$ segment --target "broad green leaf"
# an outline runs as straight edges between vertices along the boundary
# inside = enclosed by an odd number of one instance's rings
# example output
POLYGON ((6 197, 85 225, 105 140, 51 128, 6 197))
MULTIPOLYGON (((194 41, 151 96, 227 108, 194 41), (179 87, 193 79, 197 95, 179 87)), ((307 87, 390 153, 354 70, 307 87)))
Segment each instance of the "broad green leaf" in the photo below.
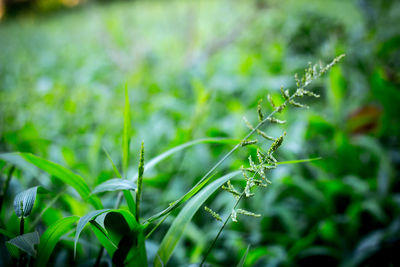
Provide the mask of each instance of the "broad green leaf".
POLYGON ((166 265, 173 252, 175 248, 182 236, 186 227, 191 220, 194 215, 197 211, 210 196, 227 181, 235 176, 241 172, 239 171, 235 171, 224 176, 214 181, 207 186, 192 198, 184 207, 180 212, 173 222, 168 231, 164 237, 158 250, 157 255, 154 262, 154 266, 158 267, 166 265))
POLYGON ((247 257, 250 247, 250 246, 249 244, 245 252, 237 266, 238 267, 243 267, 247 257))
POLYGON ((36 255, 36 251, 34 247, 34 245, 39 244, 40 240, 39 235, 35 230, 35 232, 29 233, 15 237, 7 242, 17 247, 31 256, 35 257, 36 255))
POLYGON ((87 200, 97 209, 101 209, 102 205, 100 199, 96 196, 91 196, 89 187, 85 181, 82 177, 74 173, 68 169, 58 164, 45 159, 39 157, 29 153, 24 153, 18 152, 16 153, 12 153, 0 154, 0 158, 7 160, 11 158, 13 162, 17 160, 21 161, 22 159, 34 165, 40 169, 54 176, 62 181, 66 184, 74 188, 80 195, 82 199, 87 200))
POLYGON ((90 221, 94 219, 99 215, 107 211, 109 211, 109 209, 104 209, 100 210, 96 210, 91 212, 80 218, 76 229, 76 232, 74 240, 74 258, 76 254, 76 248, 78 241, 80 235, 84 228, 90 221))
POLYGON ((135 190, 137 186, 136 185, 135 183, 130 180, 117 178, 115 178, 106 181, 96 187, 92 192, 92 194, 96 194, 102 192, 109 191, 128 190, 135 190))
MULTIPOLYGON (((175 153, 180 152, 180 151, 195 145, 207 143, 222 144, 226 144, 237 143, 241 141, 239 139, 219 138, 206 138, 204 139, 199 139, 188 142, 175 147, 170 149, 154 158, 149 161, 144 167, 144 172, 148 171, 147 170, 152 168, 160 162, 175 153)), ((137 178, 139 174, 137 173, 131 178, 134 182, 137 178)))
POLYGON ((27 217, 31 213, 36 197, 38 186, 35 186, 17 194, 15 198, 14 199, 14 209, 17 216, 18 217, 27 217))
POLYGON ((19 258, 21 253, 17 246, 14 245, 8 242, 5 243, 5 244, 10 255, 14 258, 19 258))
POLYGON ((53 251, 60 238, 69 232, 74 229, 74 224, 78 221, 79 217, 77 216, 70 216, 72 217, 67 217, 60 220, 49 226, 45 232, 44 232, 40 238, 40 243, 38 247, 38 254, 37 258, 35 262, 35 266, 46 266, 51 254, 53 251))
POLYGON ((127 173, 129 158, 129 149, 130 133, 131 129, 130 124, 131 126, 130 115, 130 105, 129 101, 128 88, 126 84, 125 89, 125 101, 123 117, 124 119, 123 137, 122 152, 123 150, 122 159, 122 168, 124 177, 126 177, 127 173))

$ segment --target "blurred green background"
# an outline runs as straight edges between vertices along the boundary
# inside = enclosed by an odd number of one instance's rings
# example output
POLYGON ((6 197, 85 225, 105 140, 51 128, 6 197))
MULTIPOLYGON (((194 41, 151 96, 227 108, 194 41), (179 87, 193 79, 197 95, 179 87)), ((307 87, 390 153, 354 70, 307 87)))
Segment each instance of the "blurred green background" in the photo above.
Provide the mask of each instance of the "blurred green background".
MULTIPOLYGON (((242 138, 248 131, 242 121, 243 115, 255 122, 257 101, 270 93, 278 102, 280 85, 294 89, 293 74, 302 72, 309 62, 328 62, 343 52, 347 56, 323 78, 313 84, 312 88, 321 95, 321 99, 305 101, 312 107, 308 110, 288 109, 279 117, 288 121, 284 126, 265 129, 270 135, 279 136, 284 129, 288 134, 277 160, 289 160, 322 156, 322 160, 304 164, 280 166, 271 173, 273 184, 243 203, 243 207, 262 215, 261 219, 241 217, 238 223, 230 223, 207 260, 216 266, 233 266, 239 261, 247 246, 251 245, 245 266, 308 266, 322 263, 326 266, 400 266, 398 251, 400 244, 400 150, 400 2, 393 0, 331 0, 317 1, 293 0, 223 1, 104 1, 52 0, 20 1, 0 0, 0 144, 0 152, 18 151, 31 152, 67 166, 84 176, 92 186, 114 175, 101 147, 106 148, 117 163, 121 162, 124 85, 128 85, 132 110, 131 174, 137 167, 140 142, 144 139, 147 160, 174 146, 197 138, 210 137, 242 138)), ((146 215, 154 214, 187 191, 231 146, 227 145, 201 145, 176 155, 145 175, 143 211, 146 215)), ((195 216, 168 266, 184 266, 198 262, 220 226, 206 212, 200 211, 195 216)), ((23 189, 39 184, 60 193, 65 187, 46 175, 32 176, 21 174, 18 180, 13 178, 8 195, 7 209, 2 212, 9 228, 13 227, 12 197, 23 189)), ((66 194, 62 201, 47 211, 49 223, 69 214, 83 215, 87 210, 66 194)), ((206 203, 226 217, 233 200, 229 194, 220 192, 206 203)), ((249 151, 244 149, 224 163, 219 173, 237 169, 246 161, 249 151)), ((146 248, 155 251, 173 216, 152 237, 146 248)), ((58 266, 69 265, 63 258, 69 248, 67 241, 53 257, 58 266)), ((39 213, 44 200, 35 205, 35 211, 39 213)), ((114 196, 106 194, 111 204, 114 196)))

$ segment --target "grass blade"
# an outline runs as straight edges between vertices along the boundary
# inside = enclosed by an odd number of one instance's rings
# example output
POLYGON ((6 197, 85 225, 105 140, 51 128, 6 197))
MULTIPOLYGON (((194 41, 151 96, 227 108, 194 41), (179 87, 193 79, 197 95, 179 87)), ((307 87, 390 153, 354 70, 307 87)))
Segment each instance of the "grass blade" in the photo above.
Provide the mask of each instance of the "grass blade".
POLYGON ((84 200, 88 200, 91 205, 97 209, 101 209, 102 205, 100 199, 96 196, 91 196, 89 187, 83 178, 70 170, 58 164, 34 155, 29 153, 24 153, 19 152, 13 153, 0 154, 0 158, 7 161, 10 159, 10 162, 21 162, 22 159, 34 165, 40 169, 54 176, 62 181, 66 184, 74 188, 84 200))
POLYGON ((322 160, 322 157, 315 157, 317 158, 301 159, 297 160, 285 161, 277 162, 277 166, 278 165, 293 164, 309 162, 320 160, 322 160))
POLYGON ((11 238, 15 237, 15 233, 14 235, 13 233, 8 231, 5 229, 0 228, 0 234, 9 237, 7 238, 11 238))
POLYGON ((15 237, 7 242, 17 247, 31 256, 35 257, 36 255, 36 251, 34 247, 34 245, 39 244, 40 240, 38 232, 34 231, 36 232, 29 233, 15 237))
MULTIPOLYGON (((221 144, 230 144, 239 142, 240 140, 236 139, 224 138, 205 138, 203 139, 199 139, 191 141, 188 142, 172 148, 152 159, 144 166, 144 172, 145 172, 153 167, 163 160, 172 155, 185 149, 195 145, 208 143, 221 144)), ((131 179, 135 181, 138 177, 138 173, 136 173, 131 179)))
MULTIPOLYGON (((80 219, 77 226, 74 241, 74 255, 76 255, 76 248, 79 238, 80 235, 84 228, 89 222, 93 220, 98 216, 104 213, 116 212, 122 215, 129 226, 130 229, 132 230, 140 228, 140 227, 136 222, 135 218, 133 214, 127 210, 117 209, 103 209, 101 210, 97 210, 93 211, 82 217, 80 219)), ((104 224, 100 226, 104 229, 104 224)))
POLYGON ((40 243, 38 247, 38 254, 37 258, 35 262, 35 266, 46 266, 49 259, 54 249, 60 238, 72 230, 75 223, 78 221, 79 217, 77 216, 70 216, 72 217, 67 217, 57 221, 48 227, 46 231, 44 232, 40 238, 40 243))
POLYGON ((78 241, 80 235, 84 228, 90 221, 94 219, 99 215, 107 211, 109 211, 109 209, 103 209, 101 210, 96 210, 91 212, 80 218, 76 229, 76 232, 74 240, 74 258, 76 255, 76 248, 78 241))
POLYGON ((250 246, 249 244, 245 252, 237 266, 238 267, 243 267, 247 257, 250 247, 250 246))
POLYGON ((122 151, 123 151, 122 156, 122 168, 124 176, 126 177, 127 173, 129 158, 129 151, 130 131, 131 131, 130 126, 130 107, 128 91, 127 84, 125 87, 125 101, 123 118, 124 118, 123 138, 122 151))
POLYGON ((95 194, 107 191, 111 191, 128 190, 135 190, 136 188, 136 184, 130 180, 117 178, 115 178, 106 181, 97 186, 92 192, 92 194, 95 194))
POLYGON ((240 171, 236 171, 223 176, 211 183, 202 190, 188 202, 180 212, 173 222, 169 229, 167 233, 164 237, 158 250, 157 255, 154 262, 154 266, 158 267, 166 265, 175 248, 182 236, 186 227, 196 212, 211 195, 213 193, 225 183, 236 175, 240 173, 240 171))

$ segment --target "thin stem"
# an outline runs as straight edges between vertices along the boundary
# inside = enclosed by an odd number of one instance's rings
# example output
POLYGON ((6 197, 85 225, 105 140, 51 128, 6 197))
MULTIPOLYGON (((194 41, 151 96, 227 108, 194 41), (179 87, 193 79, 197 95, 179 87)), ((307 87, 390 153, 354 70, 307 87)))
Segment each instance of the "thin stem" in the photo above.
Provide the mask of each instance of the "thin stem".
POLYGON ((24 217, 22 214, 20 221, 20 235, 23 235, 24 233, 24 217))
POLYGON ((104 248, 102 245, 99 251, 98 256, 97 256, 95 264, 92 266, 96 267, 100 266, 102 255, 103 257, 104 252, 104 248))
MULTIPOLYGON (((212 243, 208 249, 202 260, 202 261, 199 266, 200 267, 204 264, 208 256, 212 249, 215 245, 218 239, 222 232, 229 220, 231 216, 231 214, 229 214, 225 220, 223 224, 219 230, 217 234, 212 243)), ((240 201, 243 197, 244 195, 244 191, 243 191, 237 200, 233 208, 234 209, 237 207, 240 201)))

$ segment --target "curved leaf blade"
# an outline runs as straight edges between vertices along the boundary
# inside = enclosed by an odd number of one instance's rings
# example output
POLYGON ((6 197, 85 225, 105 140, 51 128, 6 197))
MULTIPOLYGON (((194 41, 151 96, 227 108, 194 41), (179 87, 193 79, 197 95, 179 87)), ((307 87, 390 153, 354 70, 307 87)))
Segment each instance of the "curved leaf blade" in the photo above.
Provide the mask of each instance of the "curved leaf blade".
POLYGON ((74 258, 76 254, 76 248, 78 241, 80 235, 86 225, 92 220, 99 215, 109 210, 110 209, 103 209, 101 210, 97 210, 90 212, 84 216, 80 218, 76 229, 76 233, 74 239, 74 258))
POLYGON ((130 190, 135 190, 137 187, 135 183, 130 180, 118 178, 114 178, 104 182, 97 186, 96 187, 92 192, 92 194, 95 194, 108 191, 130 190))
POLYGON ((194 215, 197 211, 210 196, 227 181, 235 176, 240 173, 240 171, 236 171, 225 175, 214 181, 207 186, 192 198, 184 207, 180 212, 173 222, 168 231, 166 235, 165 235, 157 252, 157 257, 155 258, 154 265, 156 267, 165 266, 172 254, 175 248, 182 236, 186 227, 191 220, 194 215))
POLYGON ((38 247, 38 256, 35 262, 35 266, 46 266, 47 263, 56 245, 62 236, 66 234, 70 231, 73 230, 73 226, 79 218, 78 216, 70 216, 72 217, 67 217, 57 221, 51 225, 47 228, 40 238, 40 243, 38 247))
MULTIPOLYGON (((241 140, 236 139, 224 138, 205 138, 203 139, 199 139, 191 141, 188 142, 172 148, 157 156, 149 161, 148 162, 144 167, 144 172, 148 171, 147 170, 152 168, 160 162, 173 154, 190 147, 195 145, 207 143, 222 144, 227 144, 236 143, 240 141, 241 140)), ((134 181, 138 178, 138 173, 137 173, 130 179, 134 181)))
POLYGON ((35 186, 19 193, 18 193, 14 199, 14 203, 13 204, 15 212, 18 218, 19 217, 25 217, 29 216, 33 208, 36 197, 38 186, 35 186))
POLYGON ((38 232, 34 231, 36 232, 29 233, 15 237, 7 242, 17 247, 31 256, 35 257, 36 255, 36 251, 34 247, 34 245, 39 244, 40 240, 38 232))
MULTIPOLYGON (((86 225, 93 220, 98 216, 104 213, 116 212, 121 214, 124 218, 129 226, 131 230, 136 229, 140 227, 137 223, 134 216, 127 210, 117 209, 104 209, 100 210, 95 210, 80 218, 76 229, 76 233, 74 239, 74 258, 76 254, 76 248, 79 238, 80 235, 86 225)), ((101 225, 97 222, 103 229, 105 225, 101 225)))
POLYGON ((83 178, 70 170, 58 164, 40 157, 34 155, 29 153, 16 152, 18 153, 10 153, 0 154, 0 158, 7 161, 13 162, 25 160, 25 161, 34 165, 40 169, 54 176, 75 189, 83 199, 87 200, 97 209, 101 209, 102 205, 100 199, 96 196, 91 196, 89 187, 83 178))

